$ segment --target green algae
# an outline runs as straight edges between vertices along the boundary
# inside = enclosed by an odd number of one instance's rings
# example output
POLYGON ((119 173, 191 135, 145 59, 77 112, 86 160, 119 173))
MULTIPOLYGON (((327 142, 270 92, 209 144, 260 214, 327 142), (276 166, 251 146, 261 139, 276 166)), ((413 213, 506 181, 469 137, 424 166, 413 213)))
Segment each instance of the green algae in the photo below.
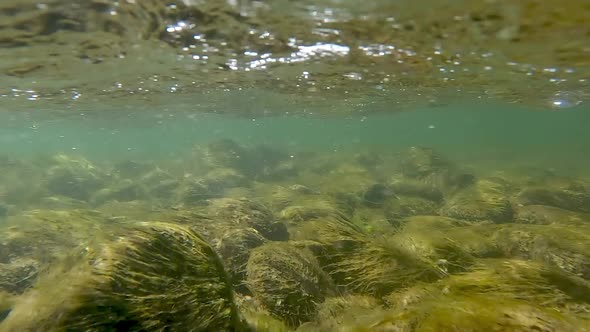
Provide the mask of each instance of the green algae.
POLYGON ((137 331, 164 331, 171 328, 190 331, 225 330, 241 330, 241 323, 235 305, 231 287, 221 261, 210 246, 188 228, 171 224, 153 222, 133 226, 120 238, 79 256, 84 261, 75 263, 71 268, 67 269, 64 275, 52 273, 40 281, 38 288, 24 295, 22 303, 16 303, 12 312, 2 326, 2 330, 87 331, 120 330, 137 331))

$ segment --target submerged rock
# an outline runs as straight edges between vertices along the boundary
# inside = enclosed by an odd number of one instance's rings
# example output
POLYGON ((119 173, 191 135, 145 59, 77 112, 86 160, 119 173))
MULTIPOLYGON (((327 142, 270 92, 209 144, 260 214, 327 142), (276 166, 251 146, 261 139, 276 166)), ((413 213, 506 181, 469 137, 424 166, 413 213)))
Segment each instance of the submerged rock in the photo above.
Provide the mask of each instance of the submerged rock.
POLYGON ((327 298, 325 302, 321 304, 316 318, 313 322, 305 323, 297 329, 297 332, 328 331, 347 331, 354 326, 361 324, 374 316, 376 312, 383 310, 382 306, 378 300, 372 297, 355 295, 346 295, 327 298))
POLYGON ((345 220, 337 219, 320 218, 306 222, 292 231, 295 239, 312 241, 313 245, 310 248, 318 258, 323 269, 331 276, 335 283, 342 290, 372 296, 382 296, 398 288, 407 286, 419 281, 435 280, 441 275, 434 265, 397 243, 391 241, 387 235, 376 239, 368 236, 358 227, 345 220))
POLYGON ((427 295, 402 309, 393 310, 374 320, 369 324, 356 328, 368 328, 372 331, 378 332, 393 331, 522 331, 532 332, 537 331, 588 331, 586 320, 579 319, 571 314, 564 314, 521 300, 512 300, 494 296, 448 296, 440 293, 436 295, 427 295))
POLYGON ((12 260, 8 263, 0 263, 0 291, 19 294, 29 288, 36 282, 39 271, 39 267, 40 265, 38 261, 32 259, 22 258, 12 260))
POLYGON ((247 278, 248 286, 258 301, 273 315, 281 319, 291 326, 295 327, 304 322, 312 320, 315 316, 319 305, 332 291, 331 280, 321 269, 316 259, 309 251, 295 247, 287 243, 276 243, 266 244, 253 250, 247 265, 247 278))
POLYGON ((248 181, 246 177, 234 169, 230 168, 217 168, 210 171, 202 178, 205 185, 210 188, 217 192, 221 192, 225 190, 225 189, 239 187, 246 185, 248 181))
POLYGON ((403 222, 403 218, 420 215, 437 215, 439 210, 439 205, 435 202, 418 197, 414 197, 400 196, 400 197, 388 200, 384 207, 386 217, 391 224, 398 227, 403 222))
POLYGON ((444 197, 443 193, 440 188, 438 188, 436 184, 426 182, 415 179, 403 177, 395 177, 390 181, 389 186, 393 191, 399 195, 414 197, 418 197, 438 203, 442 202, 444 197))
POLYGON ((3 324, 7 331, 19 330, 58 331, 103 331, 107 330, 148 331, 180 330, 187 331, 241 331, 244 327, 238 316, 232 293, 231 286, 220 260, 209 245, 187 228, 178 225, 154 222, 140 224, 129 229, 127 233, 115 241, 99 246, 97 251, 84 254, 83 262, 76 264, 65 275, 60 274, 40 282, 38 291, 29 292, 17 303, 3 324))
POLYGON ((492 225, 474 223, 438 216, 416 216, 405 219, 400 231, 393 236, 392 240, 422 257, 434 263, 445 263, 439 267, 444 268, 450 273, 461 272, 467 270, 476 262, 475 258, 501 257, 503 253, 492 238, 497 229, 492 225))
POLYGON ((64 196, 85 201, 89 199, 95 191, 106 186, 108 177, 103 171, 87 160, 82 158, 74 158, 70 156, 62 155, 57 155, 52 158, 53 166, 49 167, 46 173, 46 188, 51 194, 64 196))
POLYGON ((520 206, 516 208, 515 219, 515 223, 546 225, 555 223, 572 225, 590 223, 590 214, 570 211, 551 206, 541 205, 527 205, 525 206, 520 206))
POLYGON ((590 213, 590 185, 582 183, 575 183, 564 187, 547 187, 529 188, 525 189, 519 194, 517 199, 521 204, 528 205, 546 205, 579 212, 590 213))
POLYGON ((186 180, 178 189, 177 196, 177 201, 185 205, 196 205, 205 204, 207 200, 213 198, 222 196, 222 192, 220 192, 217 188, 213 188, 209 187, 207 183, 201 179, 195 179, 191 178, 186 180))
POLYGON ((96 211, 82 210, 33 210, 24 212, 18 215, 8 217, 4 225, 5 229, 0 234, 0 262, 7 263, 20 259, 33 260, 40 263, 40 269, 44 269, 48 265, 60 260, 69 250, 81 246, 87 246, 103 237, 105 229, 120 224, 107 218, 96 211))
POLYGON ((532 260, 544 263, 581 277, 585 279, 590 280, 590 246, 590 230, 588 226, 581 225, 574 227, 556 224, 546 225, 504 225, 495 232, 492 239, 506 256, 532 260))
POLYGON ((362 200, 366 205, 373 206, 377 207, 381 205, 387 200, 392 197, 396 197, 395 192, 389 186, 380 183, 376 183, 368 187, 362 194, 362 200))
POLYGON ((249 161, 247 150, 235 141, 230 139, 222 139, 210 143, 205 146, 203 152, 203 157, 207 165, 213 169, 218 168, 232 168, 239 171, 247 168, 249 161))
POLYGON ((112 173, 117 176, 121 178, 133 178, 135 179, 143 176, 151 171, 156 167, 153 163, 149 162, 145 162, 130 160, 124 160, 126 161, 121 161, 114 164, 113 167, 112 173))
POLYGON ((261 235, 270 240, 281 241, 287 240, 289 236, 286 226, 282 221, 276 220, 272 212, 262 204, 243 198, 239 199, 223 198, 210 200, 208 208, 209 216, 219 221, 227 223, 233 227, 237 225, 253 228, 258 231, 261 235))
POLYGON ((219 242, 216 247, 225 264, 226 269, 230 276, 233 284, 237 291, 244 293, 248 292, 245 282, 246 278, 246 269, 251 251, 269 241, 256 230, 252 228, 236 228, 234 229, 229 229, 223 233, 219 242))
POLYGON ((99 206, 109 201, 126 202, 140 200, 146 200, 148 197, 146 188, 139 184, 131 180, 127 179, 119 182, 115 185, 110 187, 99 190, 89 199, 94 206, 99 206))
POLYGON ((470 186, 456 193, 451 197, 447 201, 441 210, 441 214, 453 218, 471 221, 491 221, 496 223, 513 222, 513 210, 507 190, 503 184, 486 179, 482 179, 470 186))
POLYGON ((406 177, 419 180, 424 183, 443 191, 449 191, 463 188, 470 185, 474 182, 475 178, 472 174, 462 171, 455 165, 437 153, 432 149, 421 147, 410 147, 401 154, 401 159, 399 164, 402 174, 406 177))

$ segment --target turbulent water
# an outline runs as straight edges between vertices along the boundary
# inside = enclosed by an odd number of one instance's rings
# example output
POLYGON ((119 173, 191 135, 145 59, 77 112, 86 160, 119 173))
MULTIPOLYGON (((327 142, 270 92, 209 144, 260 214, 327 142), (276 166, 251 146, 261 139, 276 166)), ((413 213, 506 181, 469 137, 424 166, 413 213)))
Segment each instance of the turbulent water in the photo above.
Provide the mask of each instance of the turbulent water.
POLYGON ((282 1, 26 1, 0 2, 0 272, 0 331, 587 331, 590 324, 590 66, 590 6, 584 1, 566 0, 548 7, 544 1, 457 1, 427 5, 403 1, 282 1))

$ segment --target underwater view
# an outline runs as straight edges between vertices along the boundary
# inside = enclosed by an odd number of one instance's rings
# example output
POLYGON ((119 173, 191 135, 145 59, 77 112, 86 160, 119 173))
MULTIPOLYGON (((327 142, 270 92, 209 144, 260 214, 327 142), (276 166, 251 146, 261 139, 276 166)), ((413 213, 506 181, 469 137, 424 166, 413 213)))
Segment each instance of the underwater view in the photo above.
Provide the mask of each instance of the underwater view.
POLYGON ((365 0, 0 0, 0 332, 123 331, 363 332, 508 331, 531 332, 590 331, 590 2, 583 0, 457 0, 449 1, 365 0))

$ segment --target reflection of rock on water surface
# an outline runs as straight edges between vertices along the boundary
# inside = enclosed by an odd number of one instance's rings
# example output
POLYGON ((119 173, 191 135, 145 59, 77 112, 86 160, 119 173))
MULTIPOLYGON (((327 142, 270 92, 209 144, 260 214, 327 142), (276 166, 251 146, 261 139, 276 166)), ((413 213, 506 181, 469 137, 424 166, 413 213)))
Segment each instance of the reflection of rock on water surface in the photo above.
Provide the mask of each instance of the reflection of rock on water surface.
MULTIPOLYGON (((586 84, 589 34, 583 23, 590 21, 590 8, 581 0, 568 0, 557 6, 545 6, 541 1, 463 1, 427 4, 431 10, 423 11, 423 3, 374 1, 361 7, 322 1, 318 2, 204 1, 79 1, 75 3, 56 0, 38 4, 34 1, 4 1, 0 6, 0 42, 6 53, 0 65, 7 83, 15 89, 2 98, 19 102, 44 99, 50 102, 75 100, 78 105, 92 106, 91 100, 109 103, 139 102, 138 98, 171 101, 207 90, 255 87, 278 92, 277 98, 298 105, 303 101, 321 104, 325 97, 329 106, 345 97, 355 101, 387 99, 390 108, 398 109, 415 105, 444 103, 449 92, 460 89, 460 96, 491 98, 549 108, 566 108, 575 106, 588 99, 586 84)), ((272 108, 263 110, 227 104, 235 112, 274 112, 272 108)), ((227 102, 221 96, 217 103, 227 102)), ((270 95, 264 102, 272 103, 270 95)))

